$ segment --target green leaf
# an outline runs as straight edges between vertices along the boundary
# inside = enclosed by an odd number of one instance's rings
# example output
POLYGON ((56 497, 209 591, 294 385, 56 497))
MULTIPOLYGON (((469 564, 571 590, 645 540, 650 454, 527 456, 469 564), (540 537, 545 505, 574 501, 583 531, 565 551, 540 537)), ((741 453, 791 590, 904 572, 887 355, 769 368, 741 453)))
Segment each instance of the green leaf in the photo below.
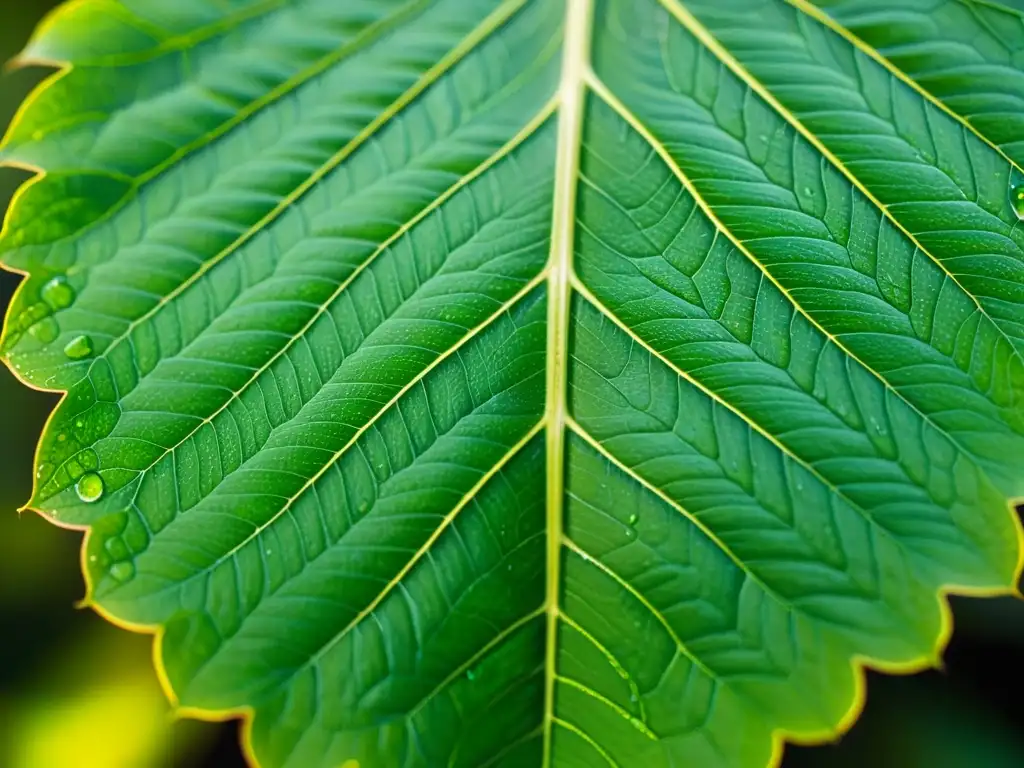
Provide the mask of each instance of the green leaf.
POLYGON ((206 717, 244 715, 251 759, 271 768, 422 766, 762 766, 778 762, 783 740, 826 741, 850 725, 861 705, 864 666, 906 672, 936 663, 951 627, 945 593, 1012 594, 1021 568, 1020 524, 1007 504, 1024 493, 1024 235, 1014 209, 1021 181, 1021 14, 986 1, 834 0, 503 0, 82 0, 65 5, 40 28, 23 58, 67 64, 26 102, 0 151, 3 161, 45 170, 19 193, 0 240, 4 264, 27 275, 7 314, 5 359, 29 385, 67 391, 39 443, 33 507, 62 525, 86 528, 87 603, 116 622, 157 634, 158 669, 181 710, 206 717))

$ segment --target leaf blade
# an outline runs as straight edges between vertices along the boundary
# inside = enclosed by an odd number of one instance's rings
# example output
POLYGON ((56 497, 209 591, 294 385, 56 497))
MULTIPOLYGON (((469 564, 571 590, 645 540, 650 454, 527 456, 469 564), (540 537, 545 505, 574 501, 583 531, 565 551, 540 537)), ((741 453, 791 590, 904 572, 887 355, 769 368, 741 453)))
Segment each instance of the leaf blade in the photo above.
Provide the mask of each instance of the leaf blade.
MULTIPOLYGON (((13 214, 26 220, 51 206, 59 237, 12 251, 36 266, 7 322, 6 353, 32 380, 70 389, 42 440, 34 505, 62 523, 90 528, 83 559, 94 606, 110 618, 159 632, 160 672, 185 712, 244 715, 254 759, 273 766, 366 765, 763 765, 778 762, 783 739, 826 740, 850 725, 862 700, 864 664, 902 672, 933 663, 950 630, 946 591, 1006 592, 1020 573, 1020 529, 1005 504, 1021 488, 1020 306, 998 265, 1012 264, 1013 223, 986 172, 1007 173, 998 150, 977 136, 910 158, 925 136, 897 122, 880 158, 879 82, 927 112, 937 137, 962 123, 800 3, 773 2, 752 35, 745 3, 584 1, 416 2, 351 6, 238 4, 192 16, 147 0, 140 27, 120 30, 106 54, 83 37, 65 86, 88 74, 240 39, 252 67, 266 38, 232 38, 234 24, 254 23, 271 37, 298 23, 290 71, 259 81, 210 132, 108 177, 55 163, 42 197, 21 199, 13 214), (791 74, 816 71, 861 133, 835 131, 815 85, 791 74), (209 159, 254 143, 252 164, 214 168, 209 159), (139 193, 109 206, 123 181, 139 193), (956 220, 939 220, 959 194, 956 220)), ((14 152, 47 150, 44 138, 11 144, 14 152)))

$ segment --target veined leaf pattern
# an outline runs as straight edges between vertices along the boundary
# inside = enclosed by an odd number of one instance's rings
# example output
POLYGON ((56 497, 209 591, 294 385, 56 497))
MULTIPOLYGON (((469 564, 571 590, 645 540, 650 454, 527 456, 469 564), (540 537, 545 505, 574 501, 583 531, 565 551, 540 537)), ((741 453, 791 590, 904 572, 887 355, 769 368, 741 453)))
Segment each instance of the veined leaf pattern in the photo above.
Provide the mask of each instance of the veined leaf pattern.
POLYGON ((762 766, 777 763, 784 740, 825 740, 851 724, 862 697, 862 665, 902 672, 935 663, 950 629, 946 592, 1012 593, 1020 570, 1020 525, 1007 505, 1024 491, 1024 239, 1009 191, 1022 182, 1024 15, 989 0, 230 0, 77 0, 58 10, 37 32, 22 59, 63 66, 25 104, 0 147, 0 161, 44 171, 18 193, 0 237, 3 264, 26 274, 3 329, 4 358, 28 385, 67 391, 40 441, 32 506, 61 525, 89 529, 82 555, 90 605, 118 623, 157 633, 158 670, 178 706, 198 716, 243 715, 251 760, 267 767, 500 766, 762 766))

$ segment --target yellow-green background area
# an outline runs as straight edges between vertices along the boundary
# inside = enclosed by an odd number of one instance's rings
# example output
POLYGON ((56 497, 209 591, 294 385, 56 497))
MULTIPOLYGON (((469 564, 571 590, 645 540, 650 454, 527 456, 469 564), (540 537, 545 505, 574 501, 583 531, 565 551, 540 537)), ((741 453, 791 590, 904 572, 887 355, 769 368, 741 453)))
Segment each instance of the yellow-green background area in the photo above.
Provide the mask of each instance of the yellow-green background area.
MULTIPOLYGON (((151 666, 150 638, 115 628, 90 611, 73 607, 83 593, 78 556, 80 534, 55 528, 32 513, 16 513, 30 493, 33 447, 56 396, 25 389, 5 369, 0 369, 0 646, 0 768, 234 768, 242 765, 234 724, 213 725, 173 719, 151 666)), ((783 768, 1019 768, 1024 762, 1024 602, 1008 599, 955 601, 956 631, 943 670, 901 679, 870 675, 867 708, 858 725, 839 744, 815 748, 788 748, 783 768)), ((0 0, 0 59, 7 60, 16 53, 53 0, 0 0)), ((20 102, 46 72, 38 70, 14 70, 0 79, 0 125, 6 125, 20 102)), ((0 168, 0 210, 26 173, 0 168)), ((0 308, 5 307, 19 279, 8 273, 0 277, 0 308)))

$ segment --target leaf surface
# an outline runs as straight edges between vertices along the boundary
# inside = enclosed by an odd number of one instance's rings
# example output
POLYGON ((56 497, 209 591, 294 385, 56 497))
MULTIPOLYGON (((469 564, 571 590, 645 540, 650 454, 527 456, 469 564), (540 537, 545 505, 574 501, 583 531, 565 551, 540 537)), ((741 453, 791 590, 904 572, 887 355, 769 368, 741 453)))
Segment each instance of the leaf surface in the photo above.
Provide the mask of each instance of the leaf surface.
POLYGON ((946 592, 1012 593, 1020 568, 1020 527, 1007 502, 1024 494, 1024 240, 1013 203, 1020 170, 1018 11, 982 1, 750 0, 274 0, 85 0, 64 6, 38 30, 23 59, 67 64, 27 101, 0 148, 0 160, 45 170, 19 193, 0 237, 3 264, 28 275, 10 307, 3 342, 6 360, 29 385, 67 391, 40 441, 32 506, 60 524, 89 529, 82 557, 92 606, 116 622, 157 633, 158 669, 182 710, 203 716, 244 714, 251 759, 271 768, 422 766, 762 766, 778 762, 783 740, 826 740, 850 725, 862 697, 862 665, 902 672, 935 663, 950 630, 946 592))

